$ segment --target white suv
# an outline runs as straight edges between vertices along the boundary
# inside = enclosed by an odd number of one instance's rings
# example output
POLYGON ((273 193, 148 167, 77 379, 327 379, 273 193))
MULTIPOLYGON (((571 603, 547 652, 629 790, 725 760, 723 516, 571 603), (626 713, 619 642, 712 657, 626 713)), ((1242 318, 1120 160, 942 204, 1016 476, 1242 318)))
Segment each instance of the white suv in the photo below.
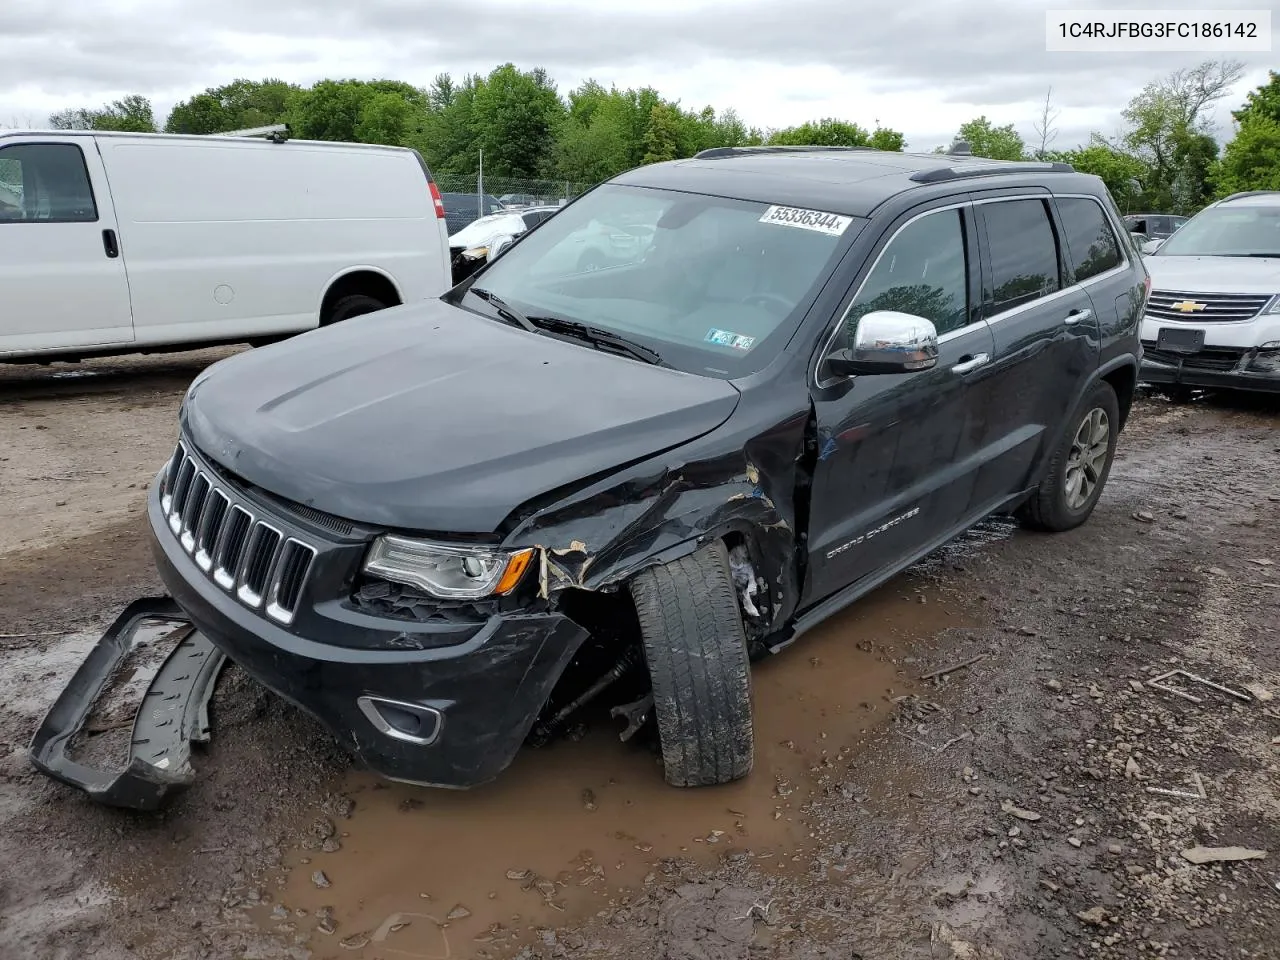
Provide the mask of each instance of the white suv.
POLYGON ((1144 259, 1153 280, 1142 326, 1144 353, 1141 380, 1154 384, 1280 392, 1280 192, 1257 192, 1235 194, 1204 209, 1144 259))

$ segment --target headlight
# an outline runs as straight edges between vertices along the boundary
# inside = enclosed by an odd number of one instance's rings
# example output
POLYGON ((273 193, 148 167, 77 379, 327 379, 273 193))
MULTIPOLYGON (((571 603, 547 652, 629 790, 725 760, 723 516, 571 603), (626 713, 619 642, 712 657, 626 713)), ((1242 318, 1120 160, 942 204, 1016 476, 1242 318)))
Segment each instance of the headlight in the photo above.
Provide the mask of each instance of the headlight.
POLYGON ((1268 307, 1264 310, 1264 314, 1280 314, 1280 295, 1277 295, 1271 302, 1268 307))
POLYGON ((512 552, 479 547, 447 545, 393 535, 385 535, 376 540, 364 565, 364 571, 398 583, 416 587, 440 599, 477 599, 509 593, 518 583, 533 558, 533 550, 529 548, 512 552))

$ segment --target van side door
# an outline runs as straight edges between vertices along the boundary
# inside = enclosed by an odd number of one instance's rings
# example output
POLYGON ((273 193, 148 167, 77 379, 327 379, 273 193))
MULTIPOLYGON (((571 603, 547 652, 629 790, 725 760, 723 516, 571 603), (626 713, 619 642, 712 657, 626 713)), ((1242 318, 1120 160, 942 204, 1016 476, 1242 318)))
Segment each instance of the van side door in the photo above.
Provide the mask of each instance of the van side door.
POLYGON ((991 372, 994 401, 988 412, 988 443, 998 449, 980 483, 991 496, 1011 496, 1036 484, 1037 470, 1056 443, 1084 383, 1099 365, 1099 320, 1088 292, 1068 272, 1068 265, 1050 194, 1041 188, 976 194, 983 258, 983 313, 995 338, 995 357, 991 372))
POLYGON ((91 137, 42 137, 0 138, 0 355, 37 353, 130 343, 134 339, 128 281, 112 202, 101 160, 91 137))
POLYGON ((822 357, 847 342, 862 316, 877 309, 909 313, 932 322, 938 335, 938 358, 933 368, 904 373, 834 377, 819 358, 811 394, 817 423, 817 460, 812 481, 808 527, 809 561, 800 605, 810 606, 856 583, 872 584, 947 540, 979 518, 984 507, 973 494, 986 457, 982 444, 989 389, 984 375, 995 349, 991 331, 979 313, 978 261, 973 209, 953 198, 921 213, 918 207, 889 224, 868 264, 856 268, 861 277, 849 290, 822 357))

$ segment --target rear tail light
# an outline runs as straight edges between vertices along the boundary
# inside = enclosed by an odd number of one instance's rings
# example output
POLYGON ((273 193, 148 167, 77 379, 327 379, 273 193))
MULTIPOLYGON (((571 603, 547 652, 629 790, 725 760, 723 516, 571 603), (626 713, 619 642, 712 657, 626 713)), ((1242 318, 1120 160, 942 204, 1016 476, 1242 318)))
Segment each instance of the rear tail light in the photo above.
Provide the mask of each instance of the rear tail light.
POLYGON ((436 213, 438 219, 445 219, 446 215, 440 190, 434 180, 429 180, 429 187, 436 213))

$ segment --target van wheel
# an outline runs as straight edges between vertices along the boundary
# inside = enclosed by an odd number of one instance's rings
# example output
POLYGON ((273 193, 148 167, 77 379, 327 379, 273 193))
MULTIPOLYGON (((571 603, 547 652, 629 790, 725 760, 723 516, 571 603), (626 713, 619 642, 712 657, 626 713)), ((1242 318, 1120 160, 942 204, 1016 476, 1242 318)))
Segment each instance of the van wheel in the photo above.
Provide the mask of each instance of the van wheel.
POLYGON ((1047 474, 1030 500, 1019 512, 1019 518, 1030 528, 1050 532, 1063 532, 1079 526, 1088 519, 1096 505, 1109 474, 1118 437, 1120 419, 1118 402, 1113 388, 1104 381, 1094 385, 1068 421, 1051 460, 1047 474))
POLYGON ((691 555, 668 564, 645 570, 630 583, 651 680, 666 781, 673 786, 692 787, 727 783, 748 775, 753 765, 753 732, 750 663, 725 545, 718 540, 691 555))
POLYGON ((374 297, 362 294, 350 294, 336 300, 322 321, 322 325, 328 325, 357 316, 375 312, 386 308, 388 305, 374 297))

